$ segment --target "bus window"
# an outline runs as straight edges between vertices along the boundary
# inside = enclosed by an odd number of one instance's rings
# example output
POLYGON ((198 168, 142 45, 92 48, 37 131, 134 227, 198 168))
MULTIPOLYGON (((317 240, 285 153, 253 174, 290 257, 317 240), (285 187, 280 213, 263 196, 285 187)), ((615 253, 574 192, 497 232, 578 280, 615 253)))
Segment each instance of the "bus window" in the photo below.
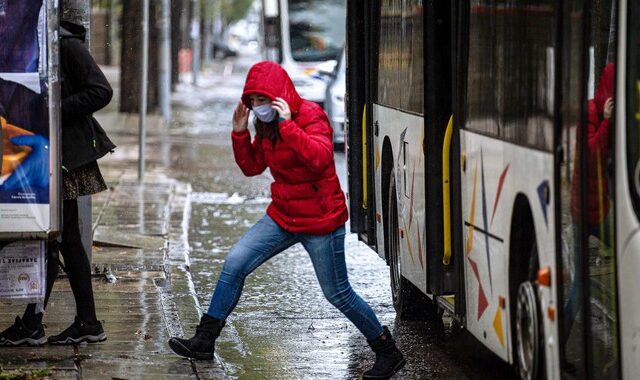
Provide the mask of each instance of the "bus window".
POLYGON ((482 0, 472 0, 469 25, 470 35, 475 36, 469 47, 469 63, 467 86, 468 109, 465 128, 518 144, 550 151, 553 143, 553 124, 552 120, 554 99, 554 42, 556 22, 556 4, 544 1, 515 1, 509 7, 482 0))
POLYGON ((423 34, 423 18, 421 2, 414 0, 409 1, 389 0, 383 0, 381 4, 379 55, 378 60, 378 89, 376 101, 381 104, 402 110, 423 114, 424 100, 423 50, 424 43, 423 34))
POLYGON ((344 1, 336 0, 289 0, 288 7, 289 14, 291 51, 293 59, 300 62, 315 62, 331 60, 337 60, 341 54, 345 38, 345 32, 344 27, 336 27, 337 23, 344 22, 345 14, 344 1))
POLYGON ((618 311, 617 302, 616 269, 614 250, 614 195, 612 165, 614 151, 614 108, 616 33, 616 0, 588 0, 588 8, 585 1, 575 0, 572 4, 565 40, 564 69, 568 76, 563 85, 565 103, 561 141, 565 159, 561 167, 561 249, 563 270, 561 274, 563 307, 559 329, 563 375, 578 378, 606 379, 619 377, 618 311), (586 22, 590 25, 586 42, 581 41, 586 22), (588 73, 580 68, 583 58, 589 59, 588 73), (588 21, 583 13, 584 8, 591 9, 588 21), (588 50, 584 53, 581 46, 586 46, 588 50), (587 79, 587 86, 580 85, 587 79))
POLYGON ((589 280, 589 324, 588 337, 591 348, 591 356, 588 361, 592 374, 599 379, 619 378, 619 358, 616 271, 614 248, 615 239, 614 228, 615 217, 613 175, 610 169, 614 160, 615 104, 614 94, 615 84, 615 70, 617 1, 613 0, 602 1, 592 0, 591 33, 588 45, 593 47, 593 97, 587 100, 586 151, 584 155, 587 165, 586 182, 586 214, 582 220, 586 222, 582 237, 583 247, 582 253, 589 280))

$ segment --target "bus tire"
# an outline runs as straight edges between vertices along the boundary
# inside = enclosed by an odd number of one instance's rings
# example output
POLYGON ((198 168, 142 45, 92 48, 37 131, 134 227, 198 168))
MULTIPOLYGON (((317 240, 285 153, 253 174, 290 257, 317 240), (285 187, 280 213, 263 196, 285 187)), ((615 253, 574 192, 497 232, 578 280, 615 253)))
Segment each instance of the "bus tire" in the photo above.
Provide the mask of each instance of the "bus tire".
POLYGON ((537 272, 538 262, 537 246, 534 239, 530 255, 528 279, 520 284, 517 291, 515 323, 516 327, 516 365, 518 373, 521 379, 525 380, 536 379, 544 379, 546 376, 544 362, 544 328, 542 324, 542 314, 538 294, 538 286, 531 274, 537 272))
POLYGON ((386 235, 389 240, 387 256, 389 260, 390 276, 390 281, 393 305, 399 318, 406 320, 442 320, 437 309, 431 300, 409 281, 402 276, 400 254, 400 236, 399 229, 395 179, 391 174, 388 200, 388 217, 385 226, 386 230, 386 235))

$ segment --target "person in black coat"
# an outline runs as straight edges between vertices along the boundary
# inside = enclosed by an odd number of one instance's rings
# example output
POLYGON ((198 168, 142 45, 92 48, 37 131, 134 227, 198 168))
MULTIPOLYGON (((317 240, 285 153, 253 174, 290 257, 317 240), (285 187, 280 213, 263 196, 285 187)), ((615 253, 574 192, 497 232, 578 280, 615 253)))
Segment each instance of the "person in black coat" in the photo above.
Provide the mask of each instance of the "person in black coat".
POLYGON ((0 334, 0 345, 9 346, 52 344, 77 344, 85 341, 90 343, 104 341, 107 337, 96 315, 89 260, 81 240, 77 200, 79 196, 95 194, 107 188, 96 161, 115 148, 92 114, 107 105, 113 96, 111 86, 83 43, 86 32, 85 27, 68 22, 62 21, 60 25, 60 67, 62 112, 61 127, 63 218, 60 242, 53 242, 49 248, 50 255, 47 265, 47 286, 44 304, 29 304, 22 318, 16 317, 15 323, 0 334), (59 250, 64 259, 64 269, 68 276, 76 304, 76 320, 60 334, 46 338, 42 322, 43 314, 57 276, 58 262, 55 253, 59 250))

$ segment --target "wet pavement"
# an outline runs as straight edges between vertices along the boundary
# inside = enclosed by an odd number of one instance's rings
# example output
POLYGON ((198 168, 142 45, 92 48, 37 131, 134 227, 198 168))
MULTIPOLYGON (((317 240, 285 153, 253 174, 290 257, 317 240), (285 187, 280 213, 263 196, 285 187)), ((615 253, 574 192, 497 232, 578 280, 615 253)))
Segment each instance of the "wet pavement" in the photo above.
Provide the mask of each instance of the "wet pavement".
MULTIPOLYGON (((164 128, 157 118, 150 118, 145 179, 141 185, 137 180, 137 118, 116 113, 114 104, 97 116, 119 149, 99 162, 111 189, 93 197, 94 240, 93 261, 97 312, 109 337, 105 343, 75 347, 53 347, 0 349, 0 372, 20 368, 49 370, 49 378, 118 379, 152 378, 325 379, 356 379, 373 364, 373 355, 359 331, 324 299, 308 256, 300 246, 294 246, 263 265, 248 278, 240 302, 218 340, 215 361, 191 361, 174 356, 165 342, 171 335, 191 336, 202 312, 206 310, 226 253, 245 231, 262 216, 269 201, 270 174, 245 178, 234 163, 230 140, 231 113, 242 91, 244 75, 256 56, 242 56, 235 60, 218 62, 202 74, 199 86, 181 85, 173 97, 172 123, 164 128)), ((397 321, 390 298, 388 269, 383 261, 352 234, 346 236, 347 265, 352 286, 372 307, 384 325, 388 325, 406 355, 408 364, 394 379, 426 379, 433 378, 482 379, 510 378, 514 374, 504 363, 486 351, 465 332, 422 321, 397 321)), ((48 334, 56 333, 72 321, 74 311, 73 298, 65 278, 58 280, 45 319, 48 334)), ((4 302, 0 315, 0 327, 8 326, 23 307, 4 302)), ((337 153, 336 161, 342 185, 346 187, 346 161, 343 153, 337 153)), ((110 81, 117 82, 117 71, 105 68, 110 81)))

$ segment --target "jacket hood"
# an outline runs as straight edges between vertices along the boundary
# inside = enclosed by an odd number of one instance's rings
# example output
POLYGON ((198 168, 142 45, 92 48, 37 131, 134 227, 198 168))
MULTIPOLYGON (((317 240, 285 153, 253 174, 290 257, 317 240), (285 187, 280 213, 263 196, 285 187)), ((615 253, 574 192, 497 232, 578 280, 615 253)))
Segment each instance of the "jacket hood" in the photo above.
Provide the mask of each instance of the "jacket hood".
POLYGON ((598 86, 595 92, 594 98, 598 114, 602 114, 603 112, 605 103, 608 98, 613 97, 614 82, 615 74, 615 64, 611 62, 606 64, 602 71, 599 79, 598 86))
POLYGON ((253 65, 247 75, 242 95, 242 102, 250 109, 252 108, 249 96, 256 93, 263 95, 273 100, 277 97, 283 98, 288 104, 292 113, 296 113, 299 111, 302 99, 296 90, 291 79, 284 69, 277 63, 270 61, 263 61, 253 65))
POLYGON ((71 38, 75 38, 79 39, 83 42, 85 42, 86 36, 86 30, 84 26, 67 21, 60 21, 60 39, 71 38))

